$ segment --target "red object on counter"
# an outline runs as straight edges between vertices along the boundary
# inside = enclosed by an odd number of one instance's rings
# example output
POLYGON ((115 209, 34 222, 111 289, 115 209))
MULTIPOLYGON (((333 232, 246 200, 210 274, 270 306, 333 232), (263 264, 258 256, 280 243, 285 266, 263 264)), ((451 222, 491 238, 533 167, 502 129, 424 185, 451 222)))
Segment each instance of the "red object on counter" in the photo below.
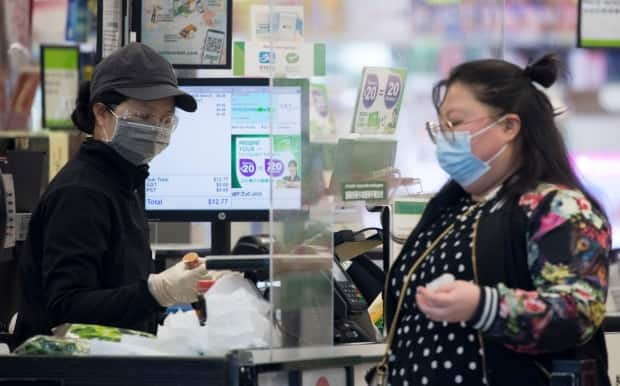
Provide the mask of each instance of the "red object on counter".
POLYGON ((217 281, 213 280, 199 280, 197 283, 197 287, 200 292, 204 293, 208 291, 215 283, 217 281))

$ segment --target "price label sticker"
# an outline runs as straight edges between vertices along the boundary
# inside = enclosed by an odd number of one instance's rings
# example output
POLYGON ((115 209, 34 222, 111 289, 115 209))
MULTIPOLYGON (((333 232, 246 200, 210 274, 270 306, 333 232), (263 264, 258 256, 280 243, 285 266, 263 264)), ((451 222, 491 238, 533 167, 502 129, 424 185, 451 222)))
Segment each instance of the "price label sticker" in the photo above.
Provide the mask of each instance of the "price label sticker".
POLYGON ((367 108, 371 108, 375 101, 377 97, 379 89, 379 81, 377 75, 373 74, 367 74, 366 81, 364 85, 363 92, 363 105, 367 108))
POLYGON ((265 167, 266 173, 272 177, 279 177, 283 175, 284 171, 284 164, 281 160, 277 159, 272 159, 268 158, 270 159, 265 159, 265 167))
POLYGON ((251 159, 240 159, 239 162, 239 170, 241 174, 245 177, 249 177, 253 176, 256 172, 256 163, 251 159))
POLYGON ((401 86, 402 81, 400 77, 391 74, 388 78, 386 86, 386 90, 384 99, 385 105, 387 109, 393 109, 397 103, 400 97, 402 87, 401 86))

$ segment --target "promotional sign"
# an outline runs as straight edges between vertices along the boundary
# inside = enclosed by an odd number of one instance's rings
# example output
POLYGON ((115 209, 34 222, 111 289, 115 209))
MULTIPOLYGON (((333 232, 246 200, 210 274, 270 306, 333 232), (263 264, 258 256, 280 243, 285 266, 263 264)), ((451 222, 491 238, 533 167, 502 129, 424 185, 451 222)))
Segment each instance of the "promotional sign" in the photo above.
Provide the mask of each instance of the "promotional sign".
POLYGON ((176 67, 183 68, 231 68, 232 4, 232 0, 142 0, 141 4, 137 40, 152 47, 176 67))
POLYGON ((367 67, 364 68, 354 115, 352 131, 356 133, 367 134, 393 134, 396 129, 406 81, 407 69, 397 68, 367 67))
POLYGON ((586 0, 579 0, 579 7, 578 38, 578 47, 620 48, 620 23, 618 23, 618 17, 620 13, 620 3, 612 1, 586 0))
POLYGON ((326 84, 310 83, 310 108, 309 112, 310 118, 310 141, 313 142, 336 140, 336 131, 329 113, 329 109, 326 84))
POLYGON ((275 188, 274 193, 274 199, 283 202, 298 202, 301 196, 301 137, 297 135, 280 135, 244 134, 242 135, 232 135, 231 177, 232 197, 236 199, 258 200, 268 198, 270 180, 275 188))
POLYGON ((67 15, 65 33, 65 40, 72 42, 89 42, 94 43, 97 33, 97 0, 67 0, 67 15))
POLYGON ((73 124, 70 117, 75 105, 79 84, 79 46, 53 46, 41 45, 41 52, 42 108, 42 127, 51 129, 58 128, 72 128, 73 124))
POLYGON ((16 238, 16 212, 15 191, 13 178, 13 174, 1 174, 0 176, 3 182, 6 210, 6 228, 3 248, 11 248, 15 246, 16 238))
POLYGON ((237 76, 266 77, 276 76, 281 77, 293 77, 308 78, 314 76, 322 76, 326 75, 325 64, 325 44, 291 43, 282 42, 273 44, 257 42, 235 42, 233 74, 237 76))
POLYGON ((269 42, 280 42, 284 41, 293 42, 303 42, 304 36, 304 10, 303 6, 275 6, 271 7, 266 5, 253 5, 251 8, 251 23, 252 41, 269 42))
POLYGON ((97 55, 99 60, 106 57, 115 50, 124 45, 124 10, 126 7, 126 0, 98 0, 97 47, 97 55))

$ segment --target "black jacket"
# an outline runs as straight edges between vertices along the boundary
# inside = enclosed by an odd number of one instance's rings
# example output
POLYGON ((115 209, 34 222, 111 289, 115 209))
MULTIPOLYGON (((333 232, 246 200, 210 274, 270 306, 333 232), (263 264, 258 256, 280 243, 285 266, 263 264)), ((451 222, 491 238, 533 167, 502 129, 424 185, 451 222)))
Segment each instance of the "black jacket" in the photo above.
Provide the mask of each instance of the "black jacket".
MULTIPOLYGON (((518 200, 507 198, 503 206, 492 213, 482 217, 479 224, 476 243, 479 286, 495 286, 501 282, 512 288, 520 288, 526 290, 534 289, 527 261, 527 216, 518 205, 518 200)), ((549 385, 549 381, 539 366, 541 365, 548 371, 552 370, 552 361, 557 360, 594 359, 598 362, 598 386, 609 386, 607 355, 603 331, 600 327, 591 339, 585 344, 563 351, 537 355, 522 354, 506 348, 502 342, 484 339, 484 348, 488 381, 491 386, 549 385)), ((430 201, 420 221, 407 240, 402 250, 407 251, 417 239, 418 235, 434 222, 441 212, 441 208, 455 202, 467 193, 457 184, 451 181, 430 201)), ((386 326, 390 326, 396 307, 397 300, 385 293, 385 304, 386 326)), ((561 332, 557 339, 562 339, 561 332)))
POLYGON ((138 167, 131 164, 103 143, 90 139, 83 144, 75 158, 70 161, 51 182, 33 213, 24 252, 20 259, 20 271, 22 286, 22 300, 15 334, 18 342, 36 334, 49 334, 52 327, 66 322, 98 324, 134 329, 152 333, 156 331, 158 317, 162 309, 149 292, 146 280, 154 268, 150 247, 148 229, 138 188, 142 186, 148 174, 146 166, 138 167))

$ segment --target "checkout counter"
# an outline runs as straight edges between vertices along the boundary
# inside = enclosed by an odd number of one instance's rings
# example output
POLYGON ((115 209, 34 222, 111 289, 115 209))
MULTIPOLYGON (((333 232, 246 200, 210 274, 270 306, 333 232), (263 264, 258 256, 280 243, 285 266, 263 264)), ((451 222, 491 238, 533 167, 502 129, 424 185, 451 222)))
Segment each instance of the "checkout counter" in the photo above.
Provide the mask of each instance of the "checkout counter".
POLYGON ((245 386, 301 386, 330 385, 345 386, 362 385, 365 371, 382 357, 384 346, 380 344, 351 345, 282 349, 244 350, 231 352, 225 357, 116 357, 25 357, 11 356, 3 358, 0 373, 0 385, 25 386, 80 386, 119 385, 170 386, 174 385, 245 386))

